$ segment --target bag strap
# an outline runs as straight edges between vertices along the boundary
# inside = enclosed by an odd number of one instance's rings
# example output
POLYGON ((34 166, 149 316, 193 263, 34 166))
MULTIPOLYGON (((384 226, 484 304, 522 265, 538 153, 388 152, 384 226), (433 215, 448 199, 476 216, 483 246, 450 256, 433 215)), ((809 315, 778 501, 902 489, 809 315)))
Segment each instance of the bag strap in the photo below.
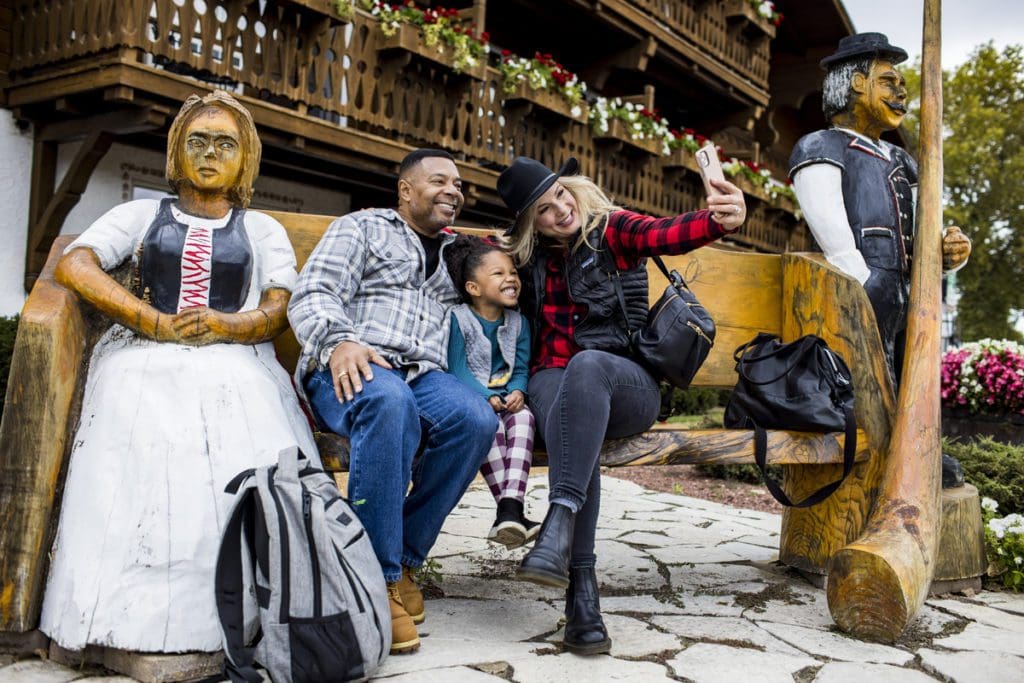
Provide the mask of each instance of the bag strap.
POLYGON ((614 275, 611 279, 616 292, 617 298, 621 309, 626 330, 628 336, 632 336, 632 330, 630 329, 628 311, 626 304, 624 293, 621 283, 620 273, 617 269, 614 275))
POLYGON ((852 470, 857 447, 856 424, 852 409, 848 406, 844 406, 845 426, 845 438, 843 456, 843 472, 839 478, 815 491, 799 502, 793 503, 779 484, 768 475, 766 462, 767 448, 767 434, 765 429, 757 425, 748 417, 745 421, 754 428, 755 462, 761 473, 764 483, 776 501, 787 507, 804 508, 820 503, 837 490, 852 470))
POLYGON ((758 358, 752 359, 746 358, 745 353, 749 348, 755 346, 760 342, 771 341, 780 337, 766 333, 759 333, 755 339, 739 347, 734 353, 734 358, 737 363, 736 371, 745 381, 755 385, 762 386, 776 382, 791 372, 803 360, 805 348, 821 343, 821 339, 813 335, 806 335, 800 339, 800 353, 794 353, 794 359, 790 366, 786 367, 778 376, 761 381, 757 381, 748 376, 744 371, 744 366, 766 360, 775 356, 783 350, 783 345, 774 351, 768 352, 758 358))
MULTIPOLYGON (((250 488, 243 493, 241 498, 236 504, 224 530, 215 568, 215 594, 217 611, 224 639, 225 655, 223 673, 234 683, 262 683, 263 678, 255 667, 256 642, 246 647, 244 629, 244 595, 242 556, 243 552, 243 533, 250 549, 255 547, 252 519, 255 509, 256 489, 250 488)), ((255 576, 255 559, 253 570, 255 576)))

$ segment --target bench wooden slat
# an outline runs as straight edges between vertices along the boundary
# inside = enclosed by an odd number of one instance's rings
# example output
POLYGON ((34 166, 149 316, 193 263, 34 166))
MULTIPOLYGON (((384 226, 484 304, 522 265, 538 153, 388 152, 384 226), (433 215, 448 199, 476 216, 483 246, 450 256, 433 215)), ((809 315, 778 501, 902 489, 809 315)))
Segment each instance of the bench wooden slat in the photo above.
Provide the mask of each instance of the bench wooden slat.
MULTIPOLYGON (((710 463, 719 464, 754 463, 753 430, 733 429, 688 430, 670 424, 657 426, 646 432, 632 437, 606 440, 601 453, 601 465, 614 467, 627 466, 710 463)), ((845 435, 841 433, 816 433, 770 430, 768 434, 768 464, 815 464, 828 465, 841 464, 845 435)), ((328 433, 316 433, 316 440, 325 469, 336 472, 348 470, 349 443, 347 438, 328 433)), ((857 463, 865 461, 870 457, 864 433, 858 429, 857 463)), ((547 465, 547 454, 541 449, 535 449, 533 464, 540 466, 547 465)))

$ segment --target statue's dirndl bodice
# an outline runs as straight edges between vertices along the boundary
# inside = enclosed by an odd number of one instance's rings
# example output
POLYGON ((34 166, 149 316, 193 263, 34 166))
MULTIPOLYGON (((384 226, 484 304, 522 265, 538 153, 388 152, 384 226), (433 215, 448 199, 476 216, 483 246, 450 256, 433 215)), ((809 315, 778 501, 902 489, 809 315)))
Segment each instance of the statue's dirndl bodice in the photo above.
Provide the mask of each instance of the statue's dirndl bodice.
POLYGON ((237 312, 244 304, 248 295, 253 271, 253 249, 244 226, 244 209, 233 209, 227 224, 218 228, 181 223, 173 216, 171 199, 163 199, 154 219, 142 240, 138 268, 139 296, 163 313, 173 314, 192 307, 204 306, 224 312, 237 312))

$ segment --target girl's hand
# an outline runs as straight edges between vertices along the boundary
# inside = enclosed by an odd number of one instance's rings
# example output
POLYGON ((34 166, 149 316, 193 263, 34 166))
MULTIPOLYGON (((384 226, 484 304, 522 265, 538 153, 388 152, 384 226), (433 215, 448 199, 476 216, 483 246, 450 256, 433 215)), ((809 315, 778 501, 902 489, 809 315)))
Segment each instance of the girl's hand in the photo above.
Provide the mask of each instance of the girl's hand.
POLYGON ((733 231, 739 228, 746 218, 746 207, 743 192, 735 185, 727 181, 712 179, 711 183, 719 192, 711 195, 707 199, 708 209, 712 211, 714 219, 728 231, 733 231))
POLYGON ((499 413, 506 408, 506 407, 501 398, 497 395, 493 395, 488 398, 488 402, 494 411, 495 413, 499 413))
POLYGON ((519 390, 514 390, 505 396, 505 409, 512 413, 517 413, 525 406, 525 395, 519 390))

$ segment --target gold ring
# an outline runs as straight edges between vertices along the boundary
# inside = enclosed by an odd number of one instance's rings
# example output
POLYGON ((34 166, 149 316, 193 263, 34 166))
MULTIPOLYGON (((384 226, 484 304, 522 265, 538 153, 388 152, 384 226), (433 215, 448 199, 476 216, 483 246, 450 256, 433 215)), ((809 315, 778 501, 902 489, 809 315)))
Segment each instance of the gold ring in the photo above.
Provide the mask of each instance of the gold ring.
POLYGON ((345 371, 343 371, 337 375, 339 380, 349 375, 349 372, 345 371))

